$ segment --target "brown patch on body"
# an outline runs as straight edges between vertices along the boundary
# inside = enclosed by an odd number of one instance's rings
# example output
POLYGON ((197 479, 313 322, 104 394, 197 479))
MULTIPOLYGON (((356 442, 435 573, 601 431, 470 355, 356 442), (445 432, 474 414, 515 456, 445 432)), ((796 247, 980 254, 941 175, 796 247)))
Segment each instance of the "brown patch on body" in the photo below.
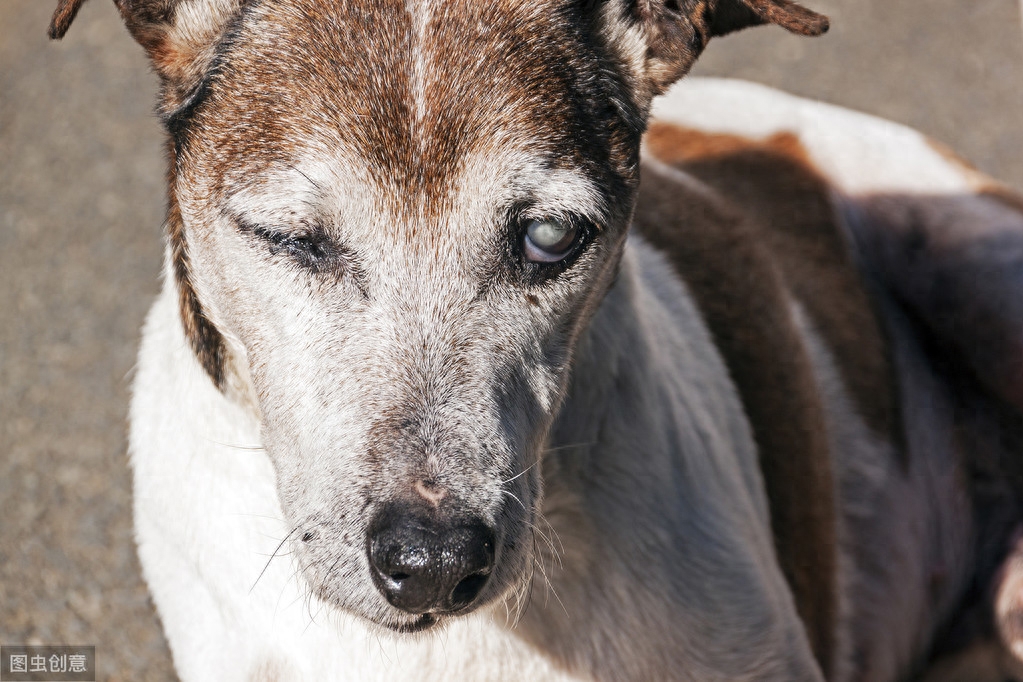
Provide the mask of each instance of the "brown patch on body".
POLYGON ((652 123, 646 142, 648 150, 657 158, 679 168, 708 184, 750 219, 757 238, 763 240, 792 294, 804 307, 834 355, 844 381, 859 412, 875 433, 891 442, 900 443, 898 396, 885 336, 841 229, 828 182, 813 169, 807 153, 794 133, 780 132, 760 141, 724 134, 708 134, 662 123, 652 123))
POLYGON ((687 189, 661 172, 644 174, 634 223, 641 234, 668 255, 699 305, 739 391, 756 439, 780 564, 790 584, 816 656, 825 672, 832 670, 838 609, 836 511, 826 421, 810 358, 791 312, 791 299, 799 301, 830 348, 855 405, 869 426, 887 441, 901 442, 896 383, 882 330, 844 240, 826 182, 811 168, 796 136, 783 132, 760 143, 729 135, 712 135, 654 122, 647 137, 647 148, 654 156, 704 183, 704 191, 687 189))
POLYGON ((794 323, 781 274, 765 246, 756 239, 744 217, 716 198, 690 197, 678 202, 679 186, 649 172, 643 179, 634 223, 640 234, 667 254, 698 303, 742 399, 753 430, 769 502, 772 528, 780 564, 794 594, 799 614, 805 623, 815 655, 826 670, 831 664, 837 607, 835 516, 832 478, 824 419, 810 361, 794 323))

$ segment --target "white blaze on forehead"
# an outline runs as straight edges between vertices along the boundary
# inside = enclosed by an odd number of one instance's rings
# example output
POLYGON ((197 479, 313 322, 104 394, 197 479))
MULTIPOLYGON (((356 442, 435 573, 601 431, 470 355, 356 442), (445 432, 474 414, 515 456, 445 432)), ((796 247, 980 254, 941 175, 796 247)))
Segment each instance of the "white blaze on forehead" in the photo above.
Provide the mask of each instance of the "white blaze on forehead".
POLYGON ((411 16, 415 38, 411 89, 414 99, 415 121, 413 127, 413 134, 419 136, 420 148, 422 148, 423 122, 427 114, 426 109, 426 94, 427 82, 430 75, 430 55, 426 45, 428 32, 433 14, 432 0, 407 0, 406 7, 411 16))

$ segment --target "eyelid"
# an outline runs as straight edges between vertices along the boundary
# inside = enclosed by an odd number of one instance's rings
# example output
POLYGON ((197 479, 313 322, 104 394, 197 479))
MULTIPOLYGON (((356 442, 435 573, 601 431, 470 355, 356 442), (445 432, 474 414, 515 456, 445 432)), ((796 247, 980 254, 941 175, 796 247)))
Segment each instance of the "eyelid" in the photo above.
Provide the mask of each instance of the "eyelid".
POLYGON ((272 235, 286 238, 315 237, 319 235, 325 236, 325 232, 318 224, 302 220, 295 225, 283 224, 276 220, 256 221, 237 215, 229 215, 230 218, 241 232, 266 238, 272 235))
POLYGON ((323 229, 315 225, 304 223, 300 228, 288 228, 270 227, 253 223, 243 218, 235 217, 234 221, 241 233, 249 235, 268 245, 271 253, 275 255, 283 253, 290 256, 302 266, 315 272, 320 270, 325 265, 335 265, 339 263, 347 268, 344 250, 332 241, 323 229))

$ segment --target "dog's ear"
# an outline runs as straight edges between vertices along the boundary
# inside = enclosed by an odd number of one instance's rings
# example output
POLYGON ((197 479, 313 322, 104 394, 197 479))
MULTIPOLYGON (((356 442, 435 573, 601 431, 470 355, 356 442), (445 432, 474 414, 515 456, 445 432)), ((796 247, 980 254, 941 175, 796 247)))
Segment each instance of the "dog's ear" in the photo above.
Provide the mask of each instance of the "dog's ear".
POLYGON ((828 18, 788 0, 719 0, 710 3, 705 20, 710 36, 719 36, 751 26, 765 24, 776 24, 791 32, 806 36, 817 36, 826 32, 830 26, 828 18))
MULTIPOLYGON (((236 15, 247 0, 113 0, 131 34, 146 51, 158 73, 178 92, 185 92, 200 79, 212 59, 213 49, 230 20, 236 15)), ((58 0, 58 6, 49 25, 49 36, 53 39, 63 38, 85 0, 58 0)))
MULTIPOLYGON (((644 52, 641 59, 643 72, 640 76, 645 79, 651 96, 661 93, 686 73, 712 37, 724 35, 754 25, 775 24, 800 35, 816 36, 828 31, 829 23, 827 18, 789 0, 626 0, 624 17, 630 26, 640 31, 644 52)), ((622 31, 611 31, 612 35, 623 35, 622 31)))

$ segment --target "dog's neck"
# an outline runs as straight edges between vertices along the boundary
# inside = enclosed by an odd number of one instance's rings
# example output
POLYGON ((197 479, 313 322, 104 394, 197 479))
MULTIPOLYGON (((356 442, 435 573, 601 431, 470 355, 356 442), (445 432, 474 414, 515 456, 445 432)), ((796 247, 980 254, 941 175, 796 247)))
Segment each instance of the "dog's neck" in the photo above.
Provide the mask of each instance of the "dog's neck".
MULTIPOLYGON (((737 397, 699 315, 683 285, 670 272, 670 265, 639 236, 629 237, 620 273, 581 341, 574 362, 569 390, 541 461, 545 491, 537 544, 544 576, 535 576, 532 601, 519 626, 520 635, 557 658, 571 658, 573 649, 584 644, 573 637, 614 641, 614 632, 596 632, 580 625, 608 622, 591 614, 593 590, 616 584, 635 551, 645 552, 653 566, 670 555, 675 540, 671 529, 705 515, 695 505, 728 505, 727 499, 748 499, 757 517, 767 520, 767 505, 756 465, 754 445, 737 397), (635 482, 651 475, 654 470, 662 485, 644 487, 659 492, 642 499, 635 497, 635 482), (608 538, 610 528, 629 535, 608 538), (655 384, 664 390, 650 391, 655 384)), ((635 608, 623 596, 622 614, 635 608)), ((769 536, 765 527, 757 540, 741 539, 754 544, 769 536)), ((616 661, 610 652, 602 665, 613 667, 616 661)), ((676 613, 679 624, 691 616, 676 613)), ((694 602, 694 613, 703 606, 694 602)))

